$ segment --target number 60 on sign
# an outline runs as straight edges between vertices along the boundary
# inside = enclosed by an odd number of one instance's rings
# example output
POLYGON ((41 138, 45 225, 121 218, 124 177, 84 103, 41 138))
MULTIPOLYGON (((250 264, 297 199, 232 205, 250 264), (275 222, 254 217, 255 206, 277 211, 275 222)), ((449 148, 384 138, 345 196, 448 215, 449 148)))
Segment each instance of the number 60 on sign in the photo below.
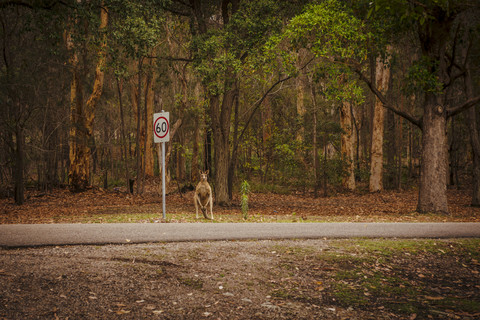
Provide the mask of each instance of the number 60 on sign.
POLYGON ((164 112, 160 113, 156 113, 153 115, 153 119, 154 141, 156 143, 164 142, 168 142, 169 140, 169 112, 164 112))

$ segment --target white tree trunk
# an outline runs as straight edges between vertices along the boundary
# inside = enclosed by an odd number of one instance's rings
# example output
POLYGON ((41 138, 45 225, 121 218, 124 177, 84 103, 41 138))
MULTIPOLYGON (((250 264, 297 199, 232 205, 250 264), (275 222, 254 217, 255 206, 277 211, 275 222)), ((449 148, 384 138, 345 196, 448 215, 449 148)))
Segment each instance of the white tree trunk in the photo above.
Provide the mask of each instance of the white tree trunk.
MULTIPOLYGON (((369 188, 370 192, 377 192, 383 190, 383 146, 384 124, 384 115, 385 111, 383 105, 380 100, 376 97, 374 108, 374 112, 372 134, 371 156, 369 188)), ((376 80, 376 85, 379 91, 385 94, 388 89, 388 83, 390 76, 390 66, 387 65, 388 61, 384 63, 383 59, 379 57, 376 62, 376 70, 375 74, 376 80)), ((386 52, 390 51, 389 47, 386 52)))
POLYGON ((342 131, 343 131, 341 139, 341 148, 342 160, 346 163, 347 167, 347 171, 346 175, 343 180, 343 186, 349 190, 354 191, 355 189, 354 160, 354 146, 353 125, 351 107, 351 103, 344 101, 342 104, 340 116, 340 120, 342 131))

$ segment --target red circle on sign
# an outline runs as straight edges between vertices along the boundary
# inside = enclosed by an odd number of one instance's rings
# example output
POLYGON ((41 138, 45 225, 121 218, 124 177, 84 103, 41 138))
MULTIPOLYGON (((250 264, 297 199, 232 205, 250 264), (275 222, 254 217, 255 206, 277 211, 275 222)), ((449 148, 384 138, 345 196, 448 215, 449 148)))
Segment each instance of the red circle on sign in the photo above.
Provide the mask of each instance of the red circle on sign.
POLYGON ((157 137, 161 139, 165 137, 168 134, 169 130, 169 124, 168 120, 164 117, 161 117, 157 118, 154 124, 154 132, 157 137), (165 121, 166 125, 166 130, 163 130, 163 122, 160 126, 160 132, 157 132, 157 124, 159 120, 161 120, 162 119, 165 121))

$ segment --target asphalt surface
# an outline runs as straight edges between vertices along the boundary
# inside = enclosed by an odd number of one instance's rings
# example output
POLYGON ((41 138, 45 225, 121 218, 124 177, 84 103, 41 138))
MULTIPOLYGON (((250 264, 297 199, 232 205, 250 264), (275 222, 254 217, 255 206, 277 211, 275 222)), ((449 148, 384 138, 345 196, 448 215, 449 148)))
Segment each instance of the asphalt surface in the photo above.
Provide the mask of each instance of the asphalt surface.
POLYGON ((118 244, 193 241, 240 240, 293 239, 350 238, 458 238, 473 237, 480 238, 480 223, 171 223, 135 224, 122 223, 124 224, 42 224, 0 225, 0 247, 8 248, 45 246, 118 244))

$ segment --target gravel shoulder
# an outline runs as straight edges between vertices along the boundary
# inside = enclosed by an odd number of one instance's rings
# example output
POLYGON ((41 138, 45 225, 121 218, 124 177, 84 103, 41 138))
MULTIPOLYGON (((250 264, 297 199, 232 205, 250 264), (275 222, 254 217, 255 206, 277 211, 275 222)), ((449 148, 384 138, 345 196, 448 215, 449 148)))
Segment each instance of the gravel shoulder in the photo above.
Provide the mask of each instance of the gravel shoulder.
POLYGON ((358 240, 281 240, 194 242, 92 246, 67 246, 0 250, 0 319, 247 319, 377 319, 454 318, 473 319, 480 316, 480 288, 479 239, 423 240, 358 240))

